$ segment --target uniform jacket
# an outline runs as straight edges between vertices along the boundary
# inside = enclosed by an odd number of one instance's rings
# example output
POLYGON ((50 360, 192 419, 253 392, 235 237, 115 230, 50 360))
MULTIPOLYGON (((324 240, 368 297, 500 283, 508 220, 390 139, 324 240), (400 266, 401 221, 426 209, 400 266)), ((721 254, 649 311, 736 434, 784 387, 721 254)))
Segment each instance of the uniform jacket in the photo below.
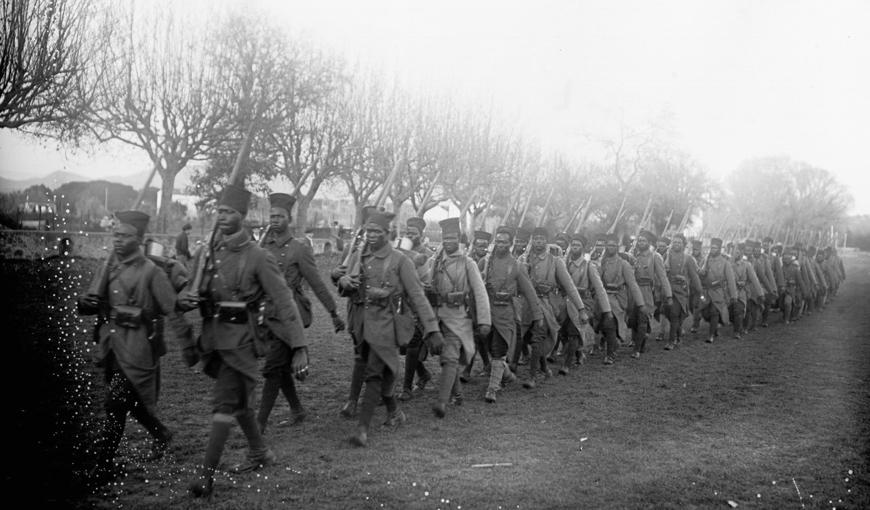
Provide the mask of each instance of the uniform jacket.
POLYGON ((359 290, 349 298, 348 324, 354 341, 358 344, 365 341, 394 373, 398 373, 399 358, 396 317, 399 316, 400 334, 408 333, 400 327, 409 320, 413 329, 413 311, 424 335, 439 331, 438 321, 424 294, 422 285, 412 261, 388 243, 373 253, 366 248, 355 253, 349 266, 354 267, 353 258, 360 257, 360 270, 361 282, 359 290), (372 288, 380 289, 373 293, 372 288))
POLYGON ((696 259, 684 251, 678 253, 669 250, 667 258, 664 263, 667 277, 671 287, 673 299, 680 304, 685 315, 689 314, 691 303, 691 297, 700 297, 702 290, 696 259))
POLYGON ((740 258, 732 263, 737 291, 736 299, 747 305, 750 299, 757 303, 761 303, 765 294, 765 290, 755 272, 753 265, 744 258, 740 258))
POLYGON ((423 284, 431 286, 432 290, 442 296, 441 305, 434 310, 440 326, 460 338, 466 356, 465 361, 470 361, 475 351, 474 334, 474 327, 480 325, 491 325, 490 304, 484 283, 476 263, 460 250, 450 254, 440 251, 427 262, 430 269, 423 284), (473 301, 474 311, 474 323, 469 302, 462 306, 447 306, 446 295, 453 292, 465 293, 473 301))
POLYGON ((720 256, 715 257, 708 257, 704 267, 701 272, 704 276, 702 278, 702 283, 707 301, 707 306, 715 306, 719 312, 721 320, 724 324, 730 323, 728 312, 729 299, 733 296, 736 300, 737 292, 736 283, 733 270, 730 261, 724 257, 720 256))
POLYGON ((799 266, 795 261, 791 261, 789 264, 783 263, 784 291, 793 297, 799 299, 808 294, 808 289, 805 288, 805 282, 800 272, 799 266))
POLYGON ((654 287, 660 287, 661 298, 668 298, 672 297, 672 290, 664 267, 664 263, 661 255, 651 247, 646 250, 635 254, 635 261, 634 265, 635 275, 635 279, 643 295, 644 302, 651 305, 656 302, 653 291, 654 287))
MULTIPOLYGON (((601 279, 610 303, 612 312, 619 320, 624 321, 626 312, 630 306, 641 306, 646 304, 642 293, 635 279, 634 271, 628 262, 618 255, 610 256, 605 255, 600 259, 599 270, 601 279)), ((651 307, 654 303, 649 303, 651 307)))
POLYGON ((109 319, 99 327, 98 361, 103 362, 112 352, 124 374, 134 387, 143 405, 153 412, 157 401, 159 358, 166 352, 165 345, 155 338, 156 326, 155 321, 162 316, 171 314, 175 308, 176 294, 164 272, 160 269, 139 250, 132 255, 111 265, 109 269, 106 289, 102 290, 101 300, 107 303, 108 310, 104 310, 109 319), (134 306, 142 309, 142 324, 138 327, 125 327, 117 323, 115 307, 120 305, 134 306))
MULTIPOLYGON (((215 351, 219 351, 223 361, 238 371, 253 379, 258 376, 257 356, 261 348, 256 328, 256 313, 266 297, 272 302, 275 314, 265 317, 265 325, 279 338, 292 348, 307 346, 309 342, 305 337, 299 313, 291 291, 273 256, 255 244, 246 230, 227 236, 218 233, 212 242, 213 256, 205 270, 199 293, 202 299, 200 310, 203 317, 203 326, 199 346, 206 359, 215 351), (246 323, 233 323, 222 320, 216 315, 221 301, 247 303, 248 315, 246 323)), ((197 273, 200 259, 197 255, 193 274, 197 273)))
POLYGON ((770 257, 772 272, 774 276, 774 280, 777 286, 777 290, 784 288, 785 284, 783 273, 783 266, 781 257, 772 254, 768 257, 770 257))
MULTIPOLYGON (((568 256, 566 259, 566 267, 576 288, 587 309, 592 311, 595 316, 611 311, 611 306, 598 269, 592 262, 588 261, 583 257, 573 260, 568 256)), ((568 305, 576 310, 572 303, 568 305)))
MULTIPOLYGON (((291 232, 288 228, 283 234, 270 233, 263 246, 275 259, 288 285, 293 292, 296 303, 305 328, 309 327, 312 321, 311 302, 305 294, 302 285, 303 278, 327 311, 331 314, 336 311, 336 304, 331 293, 321 278, 317 268, 312 249, 308 244, 304 244, 293 237, 291 232)), ((274 304, 268 299, 266 305, 266 316, 275 317, 274 304)))
POLYGON ((480 265, 483 272, 482 277, 490 303, 490 315, 493 327, 508 344, 508 358, 509 360, 515 347, 517 317, 520 310, 517 309, 518 304, 514 296, 520 294, 529 305, 533 320, 543 319, 543 313, 528 275, 524 268, 513 256, 508 253, 503 257, 491 255, 481 260, 480 265), (511 299, 496 299, 496 293, 502 295, 510 295, 511 299))
MULTIPOLYGON (((566 298, 579 310, 586 309, 562 258, 553 255, 546 250, 540 254, 533 251, 528 254, 526 261, 529 278, 536 292, 550 336, 555 343, 558 336, 559 327, 569 316, 566 298)), ((531 308, 527 302, 523 314, 523 323, 528 324, 532 322, 531 308)), ((572 318, 578 331, 583 326, 579 322, 579 315, 576 319, 572 318)))

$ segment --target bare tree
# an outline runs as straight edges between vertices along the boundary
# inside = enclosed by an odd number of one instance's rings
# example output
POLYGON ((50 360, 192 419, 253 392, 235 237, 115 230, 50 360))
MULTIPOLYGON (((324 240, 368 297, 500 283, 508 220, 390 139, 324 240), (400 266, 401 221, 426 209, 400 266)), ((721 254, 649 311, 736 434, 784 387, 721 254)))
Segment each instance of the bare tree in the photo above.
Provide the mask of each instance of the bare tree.
POLYGON ((92 18, 92 5, 90 0, 0 0, 2 15, 0 22, 0 109, 0 128, 26 129, 30 130, 39 129, 41 134, 59 127, 61 131, 78 120, 91 96, 82 82, 93 46, 99 44, 103 31, 88 25, 92 18), (87 28, 91 29, 90 39, 86 37, 87 28))

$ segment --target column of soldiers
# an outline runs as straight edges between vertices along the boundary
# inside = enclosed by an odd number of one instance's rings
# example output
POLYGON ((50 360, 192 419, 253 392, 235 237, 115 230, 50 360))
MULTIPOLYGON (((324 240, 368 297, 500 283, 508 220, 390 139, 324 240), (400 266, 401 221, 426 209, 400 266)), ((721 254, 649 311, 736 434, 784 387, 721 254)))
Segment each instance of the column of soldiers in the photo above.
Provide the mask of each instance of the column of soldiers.
POLYGON ((91 478, 104 482, 119 473, 114 458, 129 412, 155 437, 146 461, 162 458, 174 436, 158 417, 157 404, 160 358, 167 352, 162 338, 164 317, 175 331, 184 361, 214 379, 210 426, 202 462, 188 487, 194 497, 211 496, 216 472, 233 425, 238 424, 249 445, 245 461, 231 469, 238 473, 257 470, 276 462, 264 436, 274 403, 281 391, 291 407, 290 425, 307 416, 295 385, 309 374, 309 340, 304 333, 312 321, 311 304, 302 286, 303 279, 330 315, 336 333, 348 328, 354 347, 349 396, 340 415, 358 420, 356 430, 348 439, 354 446, 367 447, 375 411, 383 404, 389 429, 407 421, 398 403, 419 397, 434 378, 425 365, 429 353, 438 356, 440 371, 431 408, 437 418, 446 418, 449 406, 460 406, 476 355, 488 380, 483 399, 492 405, 507 386, 518 379, 519 366, 527 366, 522 386, 529 391, 554 375, 548 363, 556 363, 563 377, 599 351, 604 364, 613 366, 622 347, 636 359, 646 352, 656 318, 665 350, 673 350, 684 341, 683 323, 691 316, 691 332, 699 331, 701 318, 708 322, 707 343, 717 341, 721 325, 731 325, 734 338, 742 338, 758 327, 768 327, 773 311, 780 310, 785 325, 824 308, 846 276, 835 249, 776 245, 773 239, 748 240, 722 252, 722 239, 712 238, 707 254, 697 239, 690 244, 681 233, 664 239, 642 230, 630 249, 621 249, 617 235, 598 235, 594 247, 584 235, 562 233, 553 238, 545 227, 527 231, 502 225, 494 233, 474 232, 471 247, 463 247, 459 217, 441 221, 441 244, 433 251, 423 243, 426 220, 414 217, 405 224, 404 243, 391 241, 394 216, 375 207, 364 208, 362 228, 331 275, 340 296, 347 299, 347 323, 338 315, 336 302, 319 275, 310 245, 294 238, 290 230, 293 196, 278 193, 270 195, 270 228, 257 243, 243 225, 251 193, 231 184, 219 199, 216 231, 192 257, 189 274, 183 264, 144 254, 142 247, 149 217, 136 211, 118 212, 114 235, 114 252, 102 281, 78 301, 80 313, 99 315, 97 342, 108 385, 105 426, 98 445, 99 462, 91 478), (183 313, 197 309, 202 319, 200 336, 195 339, 183 313), (265 381, 259 398, 255 392, 261 376, 265 381))

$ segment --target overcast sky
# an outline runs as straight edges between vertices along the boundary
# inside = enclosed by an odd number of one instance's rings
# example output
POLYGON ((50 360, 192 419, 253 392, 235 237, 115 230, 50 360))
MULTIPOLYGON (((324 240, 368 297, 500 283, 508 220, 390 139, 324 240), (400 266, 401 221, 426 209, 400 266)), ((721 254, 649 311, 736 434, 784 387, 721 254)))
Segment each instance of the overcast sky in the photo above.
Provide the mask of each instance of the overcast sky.
MULTIPOLYGON (((454 96, 465 102, 487 105, 517 124, 545 148, 594 159, 587 135, 609 136, 622 123, 639 126, 653 117, 668 117, 675 144, 696 157, 714 177, 722 178, 746 158, 781 154, 828 169, 852 189, 855 201, 854 213, 870 214, 870 181, 866 152, 870 136, 870 1, 759 1, 475 1, 263 0, 225 3, 260 10, 295 33, 357 61, 399 76, 409 87, 454 96)), ((99 148, 96 154, 59 152, 54 144, 36 144, 0 131, 0 175, 17 178, 63 169, 95 176, 137 172, 151 168, 144 154, 120 148, 99 148)))

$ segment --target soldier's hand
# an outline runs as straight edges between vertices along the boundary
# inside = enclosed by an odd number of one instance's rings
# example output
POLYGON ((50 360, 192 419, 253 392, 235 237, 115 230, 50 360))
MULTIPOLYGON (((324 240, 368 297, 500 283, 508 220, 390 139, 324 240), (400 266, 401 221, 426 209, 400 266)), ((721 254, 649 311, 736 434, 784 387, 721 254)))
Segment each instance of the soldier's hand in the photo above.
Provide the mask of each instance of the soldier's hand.
POLYGON ((642 314, 643 313, 647 315, 650 315, 653 311, 652 307, 647 304, 645 304, 640 306, 640 310, 642 314))
POLYGON ((542 319, 534 319, 532 323, 532 328, 536 330, 540 330, 544 329, 544 320, 542 319))
POLYGON ((737 299, 733 298, 730 299, 730 304, 732 307, 736 305, 737 301, 737 299))
POLYGON ((491 326, 488 324, 482 324, 478 326, 478 335, 483 338, 486 338, 489 334, 491 330, 491 326))
POLYGON ((347 267, 340 265, 333 269, 331 273, 331 278, 335 284, 339 279, 346 274, 347 267))
POLYGON ((665 305, 667 308, 665 309, 669 309, 672 306, 673 302, 673 298, 670 296, 665 298, 665 305))
POLYGON ((309 372, 309 360, 307 351, 307 347, 299 347, 301 348, 294 349, 291 364, 291 369, 296 379, 302 381, 306 378, 309 372))
POLYGON ((78 313, 82 315, 92 315, 98 313, 100 304, 98 296, 88 294, 79 298, 77 304, 78 313))
POLYGON ((185 362, 188 367, 193 367, 200 360, 199 355, 195 347, 191 346, 183 349, 182 351, 182 355, 185 362))
POLYGON ((585 324, 589 322, 590 318, 588 310, 585 308, 579 310, 579 320, 581 324, 585 324))
POLYGON ((334 311, 331 316, 335 332, 338 333, 346 329, 345 323, 339 315, 334 311))
POLYGON ((345 274, 339 278, 338 283, 340 287, 351 290, 354 290, 358 288, 360 284, 360 280, 345 274))
POLYGON ((436 355, 440 355, 443 349, 444 341, 442 334, 438 331, 435 331, 428 334, 426 340, 429 345, 430 352, 436 355))
POLYGON ((198 295, 195 295, 187 291, 180 293, 177 302, 177 306, 180 310, 187 311, 195 309, 198 306, 200 299, 198 295))

